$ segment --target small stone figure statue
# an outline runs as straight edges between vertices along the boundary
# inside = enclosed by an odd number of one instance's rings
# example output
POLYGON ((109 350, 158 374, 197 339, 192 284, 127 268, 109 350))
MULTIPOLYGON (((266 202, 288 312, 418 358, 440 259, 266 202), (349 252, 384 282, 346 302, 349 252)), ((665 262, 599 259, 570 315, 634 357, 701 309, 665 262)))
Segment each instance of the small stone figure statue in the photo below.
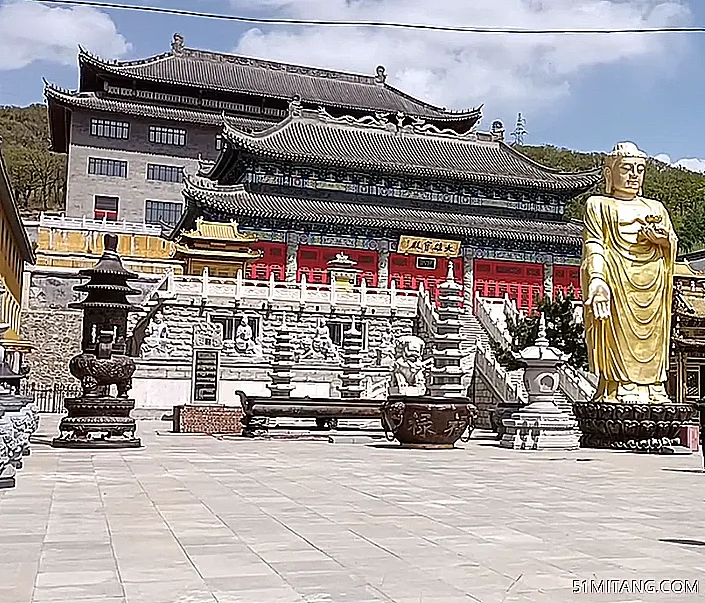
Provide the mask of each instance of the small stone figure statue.
POLYGON ((168 338, 169 336, 168 326, 161 312, 156 312, 146 329, 144 339, 141 348, 141 356, 146 359, 153 358, 162 358, 169 357, 171 352, 171 345, 168 338))
POLYGON ((391 394, 414 396, 422 396, 426 394, 426 381, 424 370, 430 361, 423 361, 423 355, 425 344, 421 338, 411 335, 398 338, 395 348, 395 360, 393 365, 391 394))
POLYGON ((247 317, 243 316, 236 330, 235 347, 236 353, 247 356, 256 356, 261 355, 261 349, 257 344, 254 338, 253 331, 247 319, 247 317))
POLYGON ((331 338, 328 326, 320 319, 318 319, 317 326, 315 330, 313 338, 308 343, 308 348, 301 357, 301 360, 329 360, 337 363, 340 359, 338 351, 331 338))

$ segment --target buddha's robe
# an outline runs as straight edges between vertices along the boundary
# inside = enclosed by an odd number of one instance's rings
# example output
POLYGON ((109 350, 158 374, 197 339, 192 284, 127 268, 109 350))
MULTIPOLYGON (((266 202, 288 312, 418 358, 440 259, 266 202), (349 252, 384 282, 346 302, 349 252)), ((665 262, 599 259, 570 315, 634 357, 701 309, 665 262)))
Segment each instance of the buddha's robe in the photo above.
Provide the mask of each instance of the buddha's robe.
POLYGON ((602 321, 595 318, 591 307, 583 306, 590 370, 605 381, 620 384, 654 385, 666 381, 669 359, 671 312, 673 289, 673 275, 677 244, 677 239, 665 207, 658 201, 638 197, 630 201, 623 201, 611 197, 593 196, 588 201, 586 210, 581 275, 583 298, 587 298, 591 277, 601 276, 611 289, 610 317, 602 321), (640 228, 647 224, 646 216, 661 216, 658 226, 668 231, 670 244, 666 246, 655 245, 638 236, 640 228))

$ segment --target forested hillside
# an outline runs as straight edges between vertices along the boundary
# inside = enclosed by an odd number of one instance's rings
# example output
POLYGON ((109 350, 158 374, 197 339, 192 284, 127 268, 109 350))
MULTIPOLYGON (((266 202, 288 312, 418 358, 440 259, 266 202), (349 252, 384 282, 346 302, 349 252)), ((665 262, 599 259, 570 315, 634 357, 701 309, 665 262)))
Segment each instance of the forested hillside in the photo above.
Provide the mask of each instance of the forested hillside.
POLYGON ((67 156, 48 152, 49 140, 47 110, 45 105, 37 104, 26 107, 0 107, 0 138, 2 138, 2 150, 10 175, 20 209, 23 215, 35 215, 42 211, 59 211, 64 208, 67 156))
MULTIPOLYGON (((3 140, 3 152, 22 212, 26 215, 35 215, 42 211, 59 211, 63 210, 66 185, 66 156, 48 152, 49 141, 46 105, 37 104, 27 107, 0 107, 0 136, 3 140)), ((705 248, 705 175, 670 166, 651 160, 648 168, 645 189, 646 195, 663 201, 669 209, 681 242, 681 252, 705 248)), ((603 155, 596 153, 582 153, 550 146, 523 146, 517 149, 543 164, 566 171, 587 170, 602 164, 603 155)), ((571 216, 581 218, 586 195, 572 203, 568 211, 571 216)))
MULTIPOLYGON (((669 210, 673 222, 679 236, 679 252, 685 252, 705 248, 705 174, 697 173, 680 168, 675 168, 655 160, 649 160, 644 188, 645 196, 657 199, 663 202, 669 210)), ((550 146, 522 146, 519 150, 542 164, 566 171, 577 171, 586 170, 602 165, 604 155, 596 153, 582 153, 550 146)), ((585 202, 587 194, 573 201, 567 212, 573 217, 582 218, 585 202)))

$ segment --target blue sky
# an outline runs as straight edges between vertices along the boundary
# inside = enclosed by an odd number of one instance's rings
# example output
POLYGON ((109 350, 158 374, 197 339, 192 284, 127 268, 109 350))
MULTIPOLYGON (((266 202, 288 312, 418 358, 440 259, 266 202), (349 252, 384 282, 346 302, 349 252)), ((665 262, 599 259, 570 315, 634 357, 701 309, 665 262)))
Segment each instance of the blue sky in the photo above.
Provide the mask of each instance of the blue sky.
MULTIPOLYGON (((483 125, 487 129, 494 118, 502 119, 510 131, 520 110, 527 119, 527 143, 556 145, 582 150, 608 150, 618 140, 632 140, 651 155, 667 154, 675 161, 682 158, 705 158, 705 122, 702 118, 705 88, 705 34, 590 37, 545 36, 538 38, 347 29, 267 27, 259 30, 248 24, 117 10, 102 11, 42 5, 28 0, 0 0, 0 104, 23 105, 42 101, 42 78, 72 89, 77 85, 76 48, 79 43, 105 58, 139 58, 167 51, 174 31, 182 32, 188 46, 370 73, 378 63, 386 65, 390 83, 420 97, 456 109, 485 103, 483 125)), ((254 16, 398 20, 427 23, 529 27, 616 27, 673 25, 705 25, 705 0, 494 0, 355 0, 155 0, 122 2, 254 16)))

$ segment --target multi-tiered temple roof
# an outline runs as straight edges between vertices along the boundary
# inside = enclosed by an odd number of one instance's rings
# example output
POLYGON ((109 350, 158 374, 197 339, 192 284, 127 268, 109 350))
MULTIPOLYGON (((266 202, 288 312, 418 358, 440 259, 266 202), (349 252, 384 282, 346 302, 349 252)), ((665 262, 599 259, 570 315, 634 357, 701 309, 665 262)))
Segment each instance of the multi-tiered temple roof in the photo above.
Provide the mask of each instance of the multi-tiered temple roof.
POLYGON ((287 104, 293 96, 298 96, 305 107, 314 108, 322 105, 335 115, 350 114, 358 117, 379 112, 402 112, 407 115, 421 117, 441 127, 450 127, 460 132, 470 131, 481 118, 481 108, 455 112, 419 100, 388 84, 384 67, 378 67, 376 75, 363 75, 188 48, 183 45, 183 38, 176 34, 170 52, 135 61, 105 61, 83 49, 79 51, 80 83, 78 91, 69 91, 47 84, 45 92, 50 108, 53 149, 65 153, 68 142, 67 134, 71 110, 78 108, 194 123, 221 125, 223 112, 240 118, 239 127, 256 130, 264 128, 287 116, 287 104))
POLYGON ((330 116, 325 110, 307 111, 293 101, 288 119, 267 130, 254 133, 244 132, 227 118, 224 133, 225 147, 214 164, 204 164, 199 174, 186 178, 185 195, 188 206, 176 231, 189 226, 200 216, 216 221, 237 220, 245 223, 284 229, 292 227, 349 233, 362 228, 385 236, 403 233, 435 234, 470 239, 488 238, 509 244, 513 241, 562 244, 573 248, 580 245, 581 225, 562 220, 564 202, 597 184, 600 172, 564 173, 544 167, 514 150, 495 135, 444 131, 417 118, 410 125, 400 116, 352 118, 330 116))

